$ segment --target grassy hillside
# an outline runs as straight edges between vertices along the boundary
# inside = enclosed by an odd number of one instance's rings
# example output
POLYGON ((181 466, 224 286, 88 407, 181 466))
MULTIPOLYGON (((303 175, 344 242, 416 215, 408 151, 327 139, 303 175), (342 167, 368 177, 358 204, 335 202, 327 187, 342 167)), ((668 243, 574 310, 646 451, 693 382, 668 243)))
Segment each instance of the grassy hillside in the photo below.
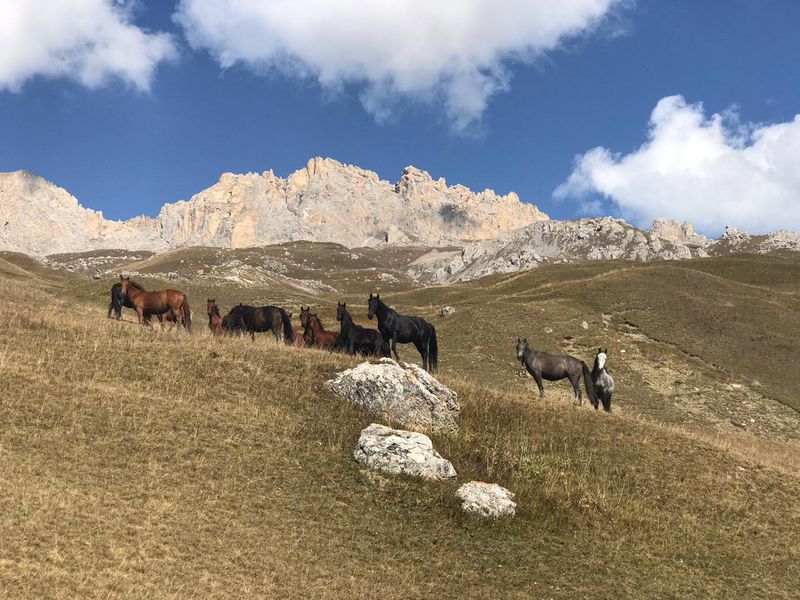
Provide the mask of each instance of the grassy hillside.
POLYGON ((265 288, 193 278, 172 285, 190 290, 197 326, 195 335, 145 330, 130 322, 105 320, 107 281, 59 276, 7 255, 0 264, 0 297, 5 311, 0 326, 0 375, 6 384, 0 405, 0 594, 5 597, 314 597, 318 598, 499 597, 607 598, 676 597, 793 597, 797 591, 793 568, 800 558, 800 515, 795 508, 800 486, 800 454, 787 405, 799 390, 794 374, 765 370, 779 344, 798 344, 787 333, 797 301, 796 261, 754 258, 755 263, 741 268, 724 260, 660 265, 613 263, 550 267, 531 273, 442 288, 413 290, 398 283, 390 298, 400 309, 431 316, 442 338, 441 379, 460 393, 463 427, 458 435, 434 437, 434 445, 460 472, 457 482, 435 483, 381 476, 361 469, 351 458, 355 441, 370 417, 342 403, 325 388, 324 381, 354 361, 346 357, 277 346, 268 339, 212 339, 202 326, 205 295, 216 295, 224 305, 243 299, 314 305, 327 314, 344 294, 359 312, 374 281, 351 278, 335 292, 303 293, 279 278, 265 288), (532 401, 530 381, 517 376, 512 343, 520 333, 548 349, 574 351, 588 360, 592 346, 609 344, 619 389, 618 409, 611 416, 569 406, 566 384, 549 384, 547 402, 532 401), (458 485, 473 478, 498 482, 517 493, 519 517, 492 523, 463 515, 453 494, 458 485), (743 324, 720 323, 718 338, 702 340, 712 328, 695 311, 742 310, 747 301, 755 303, 743 324), (785 280, 746 278, 753 267, 787 274, 785 280), (457 308, 452 318, 434 317, 443 303, 457 308), (759 420, 736 427, 742 407, 759 420), (764 336, 752 342, 746 335, 760 325, 764 336), (731 350, 713 354, 721 343, 731 350), (749 343, 748 361, 739 357, 749 343))

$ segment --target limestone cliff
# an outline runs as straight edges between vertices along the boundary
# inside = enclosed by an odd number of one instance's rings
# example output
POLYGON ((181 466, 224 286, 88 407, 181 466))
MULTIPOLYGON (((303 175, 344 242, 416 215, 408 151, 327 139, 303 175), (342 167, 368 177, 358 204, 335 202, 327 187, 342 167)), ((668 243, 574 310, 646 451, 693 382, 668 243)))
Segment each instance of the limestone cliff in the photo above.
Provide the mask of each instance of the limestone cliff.
POLYGON ((216 184, 187 200, 165 205, 156 218, 141 217, 122 222, 106 220, 100 212, 83 208, 71 194, 39 177, 21 171, 0 174, 0 248, 37 256, 109 248, 161 251, 187 246, 248 247, 295 240, 335 242, 351 247, 382 244, 438 246, 495 238, 514 229, 549 218, 534 206, 521 202, 516 194, 498 195, 491 190, 475 193, 460 185, 448 186, 444 179, 433 180, 427 172, 407 166, 396 185, 380 179, 376 173, 328 159, 314 158, 303 168, 283 179, 266 170, 263 174, 224 174, 216 184))

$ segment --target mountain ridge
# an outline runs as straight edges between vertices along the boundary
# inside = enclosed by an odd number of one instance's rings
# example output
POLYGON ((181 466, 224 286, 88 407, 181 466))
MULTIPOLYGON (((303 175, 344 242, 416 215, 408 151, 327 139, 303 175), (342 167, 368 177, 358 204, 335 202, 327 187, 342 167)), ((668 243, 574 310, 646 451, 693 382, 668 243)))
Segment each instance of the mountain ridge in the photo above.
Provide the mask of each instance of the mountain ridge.
POLYGON ((195 245, 237 248, 300 240, 335 242, 351 247, 391 244, 437 246, 494 238, 518 227, 550 218, 533 204, 523 203, 514 191, 501 196, 489 189, 476 193, 461 185, 448 186, 443 178, 434 180, 427 172, 409 165, 395 184, 380 179, 376 173, 327 158, 316 157, 284 179, 271 172, 222 175, 217 183, 187 199, 163 205, 156 218, 142 216, 123 221, 107 220, 101 212, 85 207, 64 189, 24 170, 0 174, 0 244, 4 250, 17 251, 36 256, 108 248, 160 251, 195 245))

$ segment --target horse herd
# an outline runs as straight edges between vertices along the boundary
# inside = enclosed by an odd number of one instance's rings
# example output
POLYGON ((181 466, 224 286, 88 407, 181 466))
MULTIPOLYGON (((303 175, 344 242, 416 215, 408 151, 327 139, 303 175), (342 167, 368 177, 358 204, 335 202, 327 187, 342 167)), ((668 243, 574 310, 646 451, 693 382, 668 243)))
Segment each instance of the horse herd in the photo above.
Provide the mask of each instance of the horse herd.
MULTIPOLYGON (((214 299, 207 299, 208 326, 213 335, 243 335, 248 333, 254 338, 257 332, 272 332, 277 342, 281 341, 281 330, 285 343, 296 346, 341 351, 354 355, 389 357, 393 355, 398 360, 397 344, 412 343, 420 354, 424 369, 435 372, 438 365, 438 345, 435 326, 421 317, 401 315, 381 300, 380 293, 368 297, 368 319, 377 319, 378 329, 365 328, 354 323, 345 303, 337 303, 336 318, 340 325, 340 332, 326 330, 317 314, 311 313, 310 307, 300 307, 300 323, 303 329, 302 336, 295 332, 291 320, 292 314, 277 306, 251 306, 238 303, 223 318, 214 299)), ((601 404, 604 411, 610 411, 615 382, 605 368, 608 350, 599 348, 591 372, 586 363, 575 357, 553 355, 531 348, 526 339, 517 338, 517 358, 534 379, 540 392, 540 398, 544 398, 543 380, 554 381, 568 378, 574 389, 576 406, 582 404, 581 377, 588 396, 595 409, 601 404)), ((161 324, 176 323, 191 331, 191 312, 186 294, 177 290, 147 291, 127 276, 120 276, 120 281, 112 287, 108 318, 114 313, 119 320, 123 306, 135 309, 140 325, 150 324, 154 315, 161 324)))

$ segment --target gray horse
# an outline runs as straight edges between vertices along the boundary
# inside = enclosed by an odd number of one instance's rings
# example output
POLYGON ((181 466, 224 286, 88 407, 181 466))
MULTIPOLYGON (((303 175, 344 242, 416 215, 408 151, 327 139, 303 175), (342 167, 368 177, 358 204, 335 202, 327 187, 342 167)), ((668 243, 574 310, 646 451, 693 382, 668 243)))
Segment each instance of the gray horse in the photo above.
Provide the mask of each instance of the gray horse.
MULTIPOLYGON (((591 374, 595 394, 602 404, 604 412, 611 412, 611 401, 614 390, 614 381, 610 374, 606 371, 605 366, 607 361, 608 351, 607 349, 598 348, 591 374)), ((596 410, 599 407, 596 400, 594 406, 596 410)))
POLYGON ((574 357, 566 355, 556 356, 534 349, 528 345, 527 339, 518 339, 516 349, 518 358, 526 369, 533 377, 539 389, 541 400, 544 396, 543 379, 550 381, 557 381, 568 377, 575 393, 575 404, 579 406, 582 402, 582 393, 580 387, 581 376, 583 376, 584 384, 589 399, 593 405, 597 406, 597 400, 591 378, 591 374, 587 365, 582 361, 574 357))

